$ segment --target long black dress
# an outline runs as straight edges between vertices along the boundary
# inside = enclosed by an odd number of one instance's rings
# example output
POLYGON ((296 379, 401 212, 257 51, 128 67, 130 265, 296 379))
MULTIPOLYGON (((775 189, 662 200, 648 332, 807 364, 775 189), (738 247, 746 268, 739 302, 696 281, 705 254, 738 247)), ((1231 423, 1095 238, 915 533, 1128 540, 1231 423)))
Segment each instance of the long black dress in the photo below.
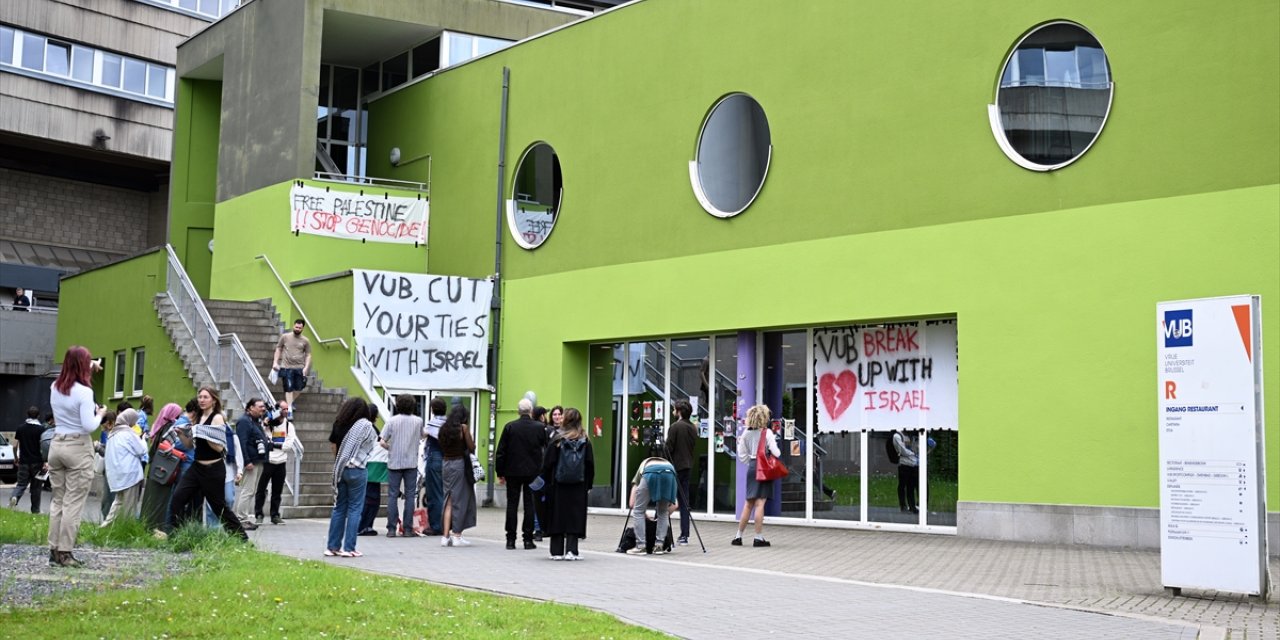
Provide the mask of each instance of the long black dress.
POLYGON ((543 490, 548 500, 547 511, 548 515, 547 522, 543 523, 543 532, 552 535, 572 535, 582 539, 586 537, 588 494, 594 475, 594 459, 592 445, 584 433, 585 446, 584 465, 584 482, 568 484, 556 483, 554 477, 560 454, 559 443, 564 440, 558 439, 548 447, 543 462, 542 477, 546 485, 543 490))
MULTIPOLYGON (((147 530, 159 529, 165 526, 168 508, 171 496, 176 483, 165 485, 156 482, 150 478, 150 473, 147 473, 141 502, 140 518, 147 530)), ((168 426, 158 431, 152 439, 148 452, 150 460, 154 462, 160 442, 170 434, 175 425, 171 422, 168 426)))

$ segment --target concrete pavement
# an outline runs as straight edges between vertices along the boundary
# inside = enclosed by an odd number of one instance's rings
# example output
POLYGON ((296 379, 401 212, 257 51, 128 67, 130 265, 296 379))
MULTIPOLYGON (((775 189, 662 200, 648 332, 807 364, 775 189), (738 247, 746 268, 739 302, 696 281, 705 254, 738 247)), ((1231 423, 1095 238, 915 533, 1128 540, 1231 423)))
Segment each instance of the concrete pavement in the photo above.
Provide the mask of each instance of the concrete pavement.
POLYGON ((669 556, 635 557, 614 553, 623 520, 620 516, 592 516, 582 562, 552 562, 544 542, 535 550, 505 550, 501 510, 480 509, 479 526, 466 535, 475 545, 461 549, 440 547, 438 538, 413 539, 361 537, 361 559, 322 558, 327 520, 297 520, 282 526, 266 525, 251 535, 261 548, 293 556, 443 584, 587 606, 648 627, 688 638, 720 638, 748 632, 755 611, 771 635, 847 638, 1223 638, 1230 627, 1234 638, 1277 637, 1279 606, 1204 595, 1174 599, 1164 596, 1159 584, 1159 558, 1157 553, 980 541, 944 536, 793 527, 765 527, 773 548, 731 547, 732 524, 699 522, 709 552, 702 553, 696 541, 669 556))
MULTIPOLYGON (((1161 589, 1159 552, 974 540, 950 536, 766 525, 773 548, 731 547, 732 523, 697 521, 708 551, 702 554, 696 539, 673 555, 635 558, 614 552, 623 522, 621 516, 591 516, 582 563, 551 562, 544 542, 534 551, 505 551, 501 509, 479 509, 479 526, 466 535, 476 544, 466 549, 440 548, 438 538, 406 539, 360 537, 361 559, 323 558, 327 520, 291 520, 281 527, 267 524, 250 534, 260 549, 437 583, 588 606, 635 623, 689 638, 720 638, 747 630, 743 608, 765 609, 774 635, 852 638, 1226 638, 1280 638, 1280 605, 1209 592, 1170 597, 1161 589)), ((86 506, 86 520, 98 521, 96 498, 86 506)), ((1280 577, 1280 562, 1271 559, 1272 577, 1280 577)), ((11 486, 0 491, 5 507, 11 486)))

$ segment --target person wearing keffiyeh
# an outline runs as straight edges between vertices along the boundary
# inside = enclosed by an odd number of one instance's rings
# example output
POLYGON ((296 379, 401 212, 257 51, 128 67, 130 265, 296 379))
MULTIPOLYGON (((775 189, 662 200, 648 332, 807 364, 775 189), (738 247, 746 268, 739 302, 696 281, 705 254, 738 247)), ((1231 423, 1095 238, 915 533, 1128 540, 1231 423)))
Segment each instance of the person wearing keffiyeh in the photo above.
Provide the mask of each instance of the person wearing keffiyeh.
POLYGON ((333 426, 331 441, 338 443, 332 478, 332 485, 335 491, 335 504, 332 511, 325 556, 358 557, 362 555, 355 549, 367 475, 366 463, 378 437, 376 430, 367 418, 369 414, 367 402, 357 396, 346 400, 340 407, 333 426))

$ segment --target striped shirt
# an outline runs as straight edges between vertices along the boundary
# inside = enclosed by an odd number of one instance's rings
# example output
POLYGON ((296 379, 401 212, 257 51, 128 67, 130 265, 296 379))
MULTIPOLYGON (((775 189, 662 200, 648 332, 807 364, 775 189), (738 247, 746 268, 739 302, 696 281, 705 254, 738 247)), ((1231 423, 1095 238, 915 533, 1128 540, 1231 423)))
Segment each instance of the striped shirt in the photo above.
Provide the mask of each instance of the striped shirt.
POLYGON ((419 416, 399 414, 388 419, 381 435, 381 440, 389 446, 387 467, 392 470, 398 470, 416 468, 419 455, 421 441, 423 437, 423 421, 419 416))

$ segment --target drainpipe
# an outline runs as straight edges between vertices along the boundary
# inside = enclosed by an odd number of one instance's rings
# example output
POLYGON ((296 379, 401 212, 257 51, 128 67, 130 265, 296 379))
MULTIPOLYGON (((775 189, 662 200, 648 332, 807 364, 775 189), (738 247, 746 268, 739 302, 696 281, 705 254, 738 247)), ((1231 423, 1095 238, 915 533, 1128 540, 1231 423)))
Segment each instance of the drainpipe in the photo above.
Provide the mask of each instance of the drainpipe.
POLYGON ((502 236, 504 212, 505 168, 505 151, 508 115, 509 82, 510 70, 504 66, 502 72, 502 91, 501 98, 497 172, 497 186, 495 216, 495 240, 494 285, 491 306, 493 345, 493 359, 491 365, 492 383, 490 389, 488 441, 488 459, 486 495, 483 505, 489 507, 494 506, 495 486, 495 472, 494 468, 498 387, 498 370, 501 339, 501 269, 503 241, 502 236))

